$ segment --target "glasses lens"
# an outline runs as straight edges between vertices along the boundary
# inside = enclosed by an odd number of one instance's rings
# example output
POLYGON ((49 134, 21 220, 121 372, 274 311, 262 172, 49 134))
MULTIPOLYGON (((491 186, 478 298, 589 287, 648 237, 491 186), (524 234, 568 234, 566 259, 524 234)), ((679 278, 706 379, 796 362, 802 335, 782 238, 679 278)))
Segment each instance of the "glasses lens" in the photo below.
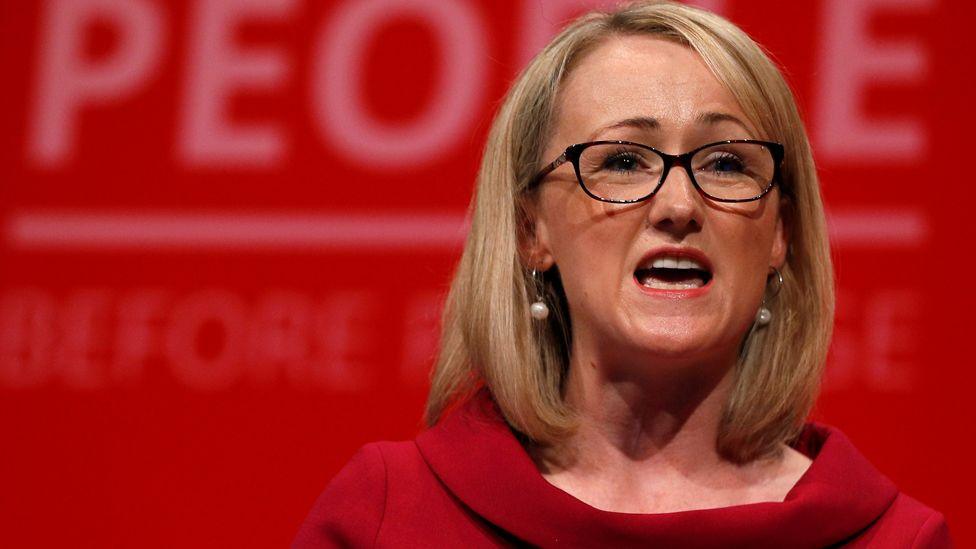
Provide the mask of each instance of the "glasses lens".
POLYGON ((695 154, 691 160, 695 180, 704 192, 714 198, 730 200, 740 200, 754 198, 762 194, 772 182, 775 172, 774 156, 768 147, 755 143, 732 143, 730 144, 719 144, 703 149, 695 154))
POLYGON ((663 167, 663 159, 651 150, 632 145, 622 144, 601 144, 590 146, 583 150, 579 159, 579 169, 583 184, 589 193, 602 199, 614 201, 628 201, 640 199, 652 193, 660 180, 663 167))

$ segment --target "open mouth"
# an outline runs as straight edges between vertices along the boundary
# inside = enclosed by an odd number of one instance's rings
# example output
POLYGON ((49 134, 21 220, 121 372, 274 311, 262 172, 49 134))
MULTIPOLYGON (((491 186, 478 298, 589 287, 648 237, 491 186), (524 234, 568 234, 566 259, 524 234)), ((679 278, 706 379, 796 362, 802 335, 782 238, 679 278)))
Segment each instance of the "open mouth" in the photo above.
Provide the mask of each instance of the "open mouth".
POLYGON ((687 257, 683 257, 663 255, 655 258, 649 262, 638 267, 635 271, 634 275, 637 281, 642 285, 649 288, 667 290, 680 290, 704 287, 711 280, 713 275, 707 268, 697 261, 687 257))

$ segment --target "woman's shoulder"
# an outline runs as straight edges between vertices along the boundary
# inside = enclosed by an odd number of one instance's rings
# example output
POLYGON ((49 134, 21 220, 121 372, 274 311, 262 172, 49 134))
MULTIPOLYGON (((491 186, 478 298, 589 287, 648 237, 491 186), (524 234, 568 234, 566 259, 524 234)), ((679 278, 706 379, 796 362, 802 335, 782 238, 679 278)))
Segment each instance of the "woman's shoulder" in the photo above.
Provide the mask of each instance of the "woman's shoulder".
POLYGON ((886 476, 875 468, 839 428, 821 423, 808 423, 794 447, 814 459, 807 481, 808 491, 813 492, 816 485, 834 485, 823 493, 833 501, 849 492, 852 497, 843 507, 847 509, 855 509, 869 499, 877 497, 880 511, 867 528, 851 542, 850 546, 934 548, 952 547, 946 520, 943 514, 905 493, 886 476))
POLYGON ((357 547, 383 545, 382 541, 424 539, 432 534, 428 531, 435 523, 439 532, 450 532, 471 523, 462 506, 448 493, 427 464, 414 441, 390 442, 371 442, 360 448, 326 486, 303 523, 292 547, 357 547))
POLYGON ((381 443, 372 443, 361 447, 332 479, 318 498, 303 523, 292 547, 353 546, 363 546, 372 545, 383 518, 387 474, 381 443))
POLYGON ((869 545, 882 547, 895 546, 908 540, 912 540, 911 548, 948 548, 953 546, 944 514, 900 491, 892 504, 864 536, 869 545))
POLYGON ((340 493, 350 489, 360 494, 364 490, 368 492, 377 492, 388 484, 391 473, 400 478, 413 472, 426 470, 426 466, 414 441, 383 441, 367 443, 356 451, 343 468, 339 471, 326 488, 326 493, 340 493))

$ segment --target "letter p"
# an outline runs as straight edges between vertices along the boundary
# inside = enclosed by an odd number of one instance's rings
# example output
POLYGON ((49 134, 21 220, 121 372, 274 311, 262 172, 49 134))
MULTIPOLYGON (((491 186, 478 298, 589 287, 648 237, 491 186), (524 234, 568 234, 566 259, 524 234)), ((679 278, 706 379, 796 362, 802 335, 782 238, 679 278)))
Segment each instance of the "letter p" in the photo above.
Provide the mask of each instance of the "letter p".
POLYGON ((145 0, 49 0, 45 5, 40 36, 39 60, 32 117, 30 123, 29 154, 39 165, 53 167, 65 161, 73 151, 76 137, 78 112, 84 104, 104 104, 131 91, 146 80, 159 58, 162 35, 162 18, 157 6, 145 0), (101 59, 89 59, 84 55, 85 31, 95 21, 109 24, 118 34, 118 40, 112 51, 101 59))

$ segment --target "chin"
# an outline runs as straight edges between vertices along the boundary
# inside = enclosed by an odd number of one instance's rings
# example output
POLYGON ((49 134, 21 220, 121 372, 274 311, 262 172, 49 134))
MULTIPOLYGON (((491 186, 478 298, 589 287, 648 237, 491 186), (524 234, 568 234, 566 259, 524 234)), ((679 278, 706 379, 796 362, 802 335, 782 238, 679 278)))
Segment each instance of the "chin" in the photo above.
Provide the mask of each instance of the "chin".
POLYGON ((729 355, 729 345, 714 337, 714 330, 696 329, 686 326, 677 327, 668 325, 653 327, 647 327, 638 334, 632 340, 633 347, 638 350, 639 354, 650 360, 658 360, 671 363, 686 363, 706 361, 719 357, 729 355))

